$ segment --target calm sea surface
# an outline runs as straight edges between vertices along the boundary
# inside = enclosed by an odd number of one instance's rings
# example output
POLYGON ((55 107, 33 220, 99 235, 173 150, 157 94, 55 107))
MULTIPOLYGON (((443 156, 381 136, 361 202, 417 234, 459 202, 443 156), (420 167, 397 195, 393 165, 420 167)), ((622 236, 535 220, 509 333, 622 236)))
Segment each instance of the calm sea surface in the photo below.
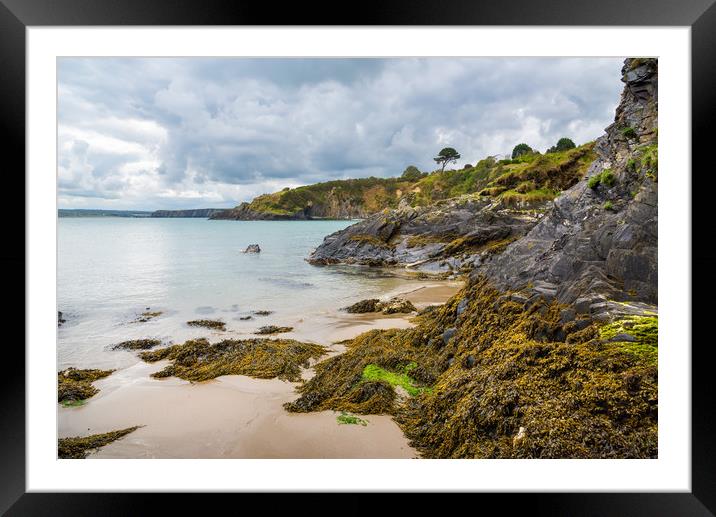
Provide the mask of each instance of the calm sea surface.
POLYGON ((401 280, 365 268, 312 266, 304 260, 325 236, 351 224, 347 221, 248 221, 211 221, 198 219, 60 218, 58 230, 58 308, 68 320, 58 331, 58 367, 123 367, 137 362, 135 354, 108 350, 112 344, 129 339, 155 337, 175 342, 202 335, 216 341, 222 337, 250 336, 259 326, 267 324, 300 326, 304 317, 325 313, 363 298, 381 295, 400 285, 401 280), (228 332, 223 334, 186 326, 186 320, 209 318, 226 321, 228 332), (165 314, 147 323, 132 322, 148 308, 165 314), (238 319, 257 310, 272 310, 275 314, 246 321, 238 319), (245 254, 241 251, 253 243, 258 243, 263 251, 259 254, 245 254))

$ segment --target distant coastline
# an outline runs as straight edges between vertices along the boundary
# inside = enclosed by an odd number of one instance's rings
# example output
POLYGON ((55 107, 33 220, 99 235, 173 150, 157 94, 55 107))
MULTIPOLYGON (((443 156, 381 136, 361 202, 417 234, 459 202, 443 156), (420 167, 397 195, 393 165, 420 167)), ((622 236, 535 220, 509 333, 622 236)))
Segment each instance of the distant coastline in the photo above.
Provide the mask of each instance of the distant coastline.
POLYGON ((151 217, 152 212, 148 211, 126 210, 114 210, 92 209, 58 209, 58 217, 116 217, 139 218, 151 217))
POLYGON ((208 218, 225 210, 217 208, 201 208, 199 209, 171 210, 139 211, 140 210, 115 210, 93 209, 58 209, 58 217, 114 217, 137 218, 208 218))

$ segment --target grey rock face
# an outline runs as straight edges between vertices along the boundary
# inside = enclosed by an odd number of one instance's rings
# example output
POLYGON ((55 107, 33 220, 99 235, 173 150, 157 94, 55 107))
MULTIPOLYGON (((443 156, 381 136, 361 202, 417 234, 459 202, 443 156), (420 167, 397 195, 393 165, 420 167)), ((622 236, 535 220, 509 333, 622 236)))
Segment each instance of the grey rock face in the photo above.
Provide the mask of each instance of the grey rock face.
POLYGON ((347 228, 325 237, 324 242, 309 256, 308 261, 314 264, 328 264, 343 263, 376 266, 405 266, 429 273, 438 273, 470 269, 481 264, 493 251, 490 245, 515 239, 525 234, 538 220, 536 213, 507 209, 485 200, 468 197, 444 201, 427 207, 414 208, 404 205, 398 209, 374 215, 347 228))
POLYGON ((545 295, 554 293, 561 303, 575 303, 576 312, 599 314, 606 299, 657 303, 657 269, 658 199, 656 177, 644 164, 644 156, 656 142, 657 116, 657 65, 654 59, 626 60, 622 73, 625 86, 614 122, 596 142, 595 149, 598 157, 588 170, 588 176, 556 199, 552 210, 524 236, 476 272, 486 274, 501 288, 520 289, 533 283, 535 292, 545 295), (600 184, 590 189, 588 178, 601 174, 605 170, 611 171, 616 180, 612 186, 600 184), (627 128, 633 129, 635 137, 624 136, 627 128), (542 281, 552 285, 547 290, 542 281), (608 201, 612 208, 604 208, 608 201))

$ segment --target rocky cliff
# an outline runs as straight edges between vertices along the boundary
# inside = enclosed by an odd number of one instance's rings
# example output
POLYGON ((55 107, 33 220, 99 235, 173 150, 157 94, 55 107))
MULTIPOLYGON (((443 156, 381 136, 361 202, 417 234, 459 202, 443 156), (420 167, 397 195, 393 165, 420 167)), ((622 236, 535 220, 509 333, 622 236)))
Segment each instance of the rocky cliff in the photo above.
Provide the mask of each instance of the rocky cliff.
POLYGON ((605 300, 635 300, 653 303, 657 301, 658 172, 657 113, 657 62, 650 59, 633 59, 626 62, 622 71, 622 80, 626 84, 613 122, 595 144, 596 159, 590 166, 586 177, 555 200, 554 206, 532 230, 479 271, 492 279, 498 287, 514 289, 539 282, 547 289, 552 291, 560 302, 569 303, 576 302, 580 310, 595 312, 605 308, 605 300))

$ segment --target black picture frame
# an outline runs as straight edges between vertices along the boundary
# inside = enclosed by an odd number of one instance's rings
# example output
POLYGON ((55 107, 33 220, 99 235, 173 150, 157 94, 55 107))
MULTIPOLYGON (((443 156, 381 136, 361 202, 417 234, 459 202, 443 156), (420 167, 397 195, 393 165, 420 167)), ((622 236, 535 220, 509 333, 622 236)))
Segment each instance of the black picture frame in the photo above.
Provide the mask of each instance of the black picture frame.
MULTIPOLYGON (((13 238, 1 248, 0 257, 6 287, 11 287, 14 313, 25 296, 25 284, 18 271, 26 271, 25 226, 17 224, 17 213, 25 214, 24 195, 25 143, 25 31, 27 26, 98 25, 426 25, 691 26, 692 114, 692 170, 700 172, 692 175, 692 278, 699 279, 692 290, 692 491, 688 493, 490 494, 465 494, 450 503, 488 510, 490 502, 510 513, 520 511, 533 515, 716 515, 716 447, 713 430, 716 423, 716 396, 709 358, 712 341, 703 330, 712 310, 707 298, 700 304, 697 294, 715 292, 716 251, 712 251, 709 197, 714 195, 714 172, 707 166, 713 140, 713 118, 716 96, 716 11, 715 0, 513 0, 509 2, 482 2, 465 0, 395 1, 356 5, 349 9, 322 1, 275 4, 237 0, 171 0, 0 0, 0 126, 3 130, 4 180, 6 198, 12 205, 4 234, 13 238)), ((12 515, 117 515, 150 513, 149 505, 158 505, 164 514, 186 508, 185 494, 51 494, 25 493, 25 352, 18 344, 25 331, 17 329, 22 335, 3 344, 7 366, 0 377, 1 418, 0 426, 0 511, 12 515)), ((373 504, 373 495, 347 494, 340 503, 325 495, 309 494, 300 505, 316 513, 317 506, 342 513, 360 513, 360 506, 373 504)), ((417 494, 400 504, 404 512, 421 511, 423 497, 417 494)), ((296 505, 295 496, 272 496, 273 505, 296 505)), ((215 495, 211 498, 242 497, 242 508, 250 507, 245 495, 215 495)), ((691 343, 676 343, 672 346, 689 347, 691 343)), ((12 326, 20 327, 14 315, 12 326)))

